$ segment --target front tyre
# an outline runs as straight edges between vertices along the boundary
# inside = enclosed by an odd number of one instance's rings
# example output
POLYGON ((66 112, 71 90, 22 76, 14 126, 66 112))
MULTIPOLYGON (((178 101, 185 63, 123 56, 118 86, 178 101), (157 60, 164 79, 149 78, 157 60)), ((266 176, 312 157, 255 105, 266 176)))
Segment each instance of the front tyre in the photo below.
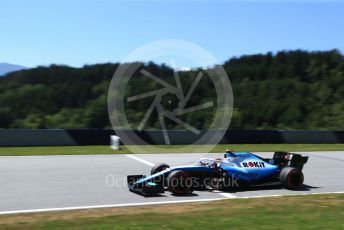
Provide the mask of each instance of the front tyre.
MULTIPOLYGON (((163 163, 159 163, 152 167, 151 171, 151 175, 158 173, 170 167, 168 164, 163 163)), ((158 184, 159 185, 163 185, 161 186, 166 187, 166 178, 164 178, 164 175, 160 175, 160 176, 155 177, 154 182, 158 184)))
POLYGON ((192 179, 187 172, 179 170, 178 170, 170 173, 167 178, 168 186, 168 190, 174 194, 175 195, 185 195, 191 193, 193 190, 193 181, 192 179))
POLYGON ((293 190, 296 189, 300 188, 304 181, 304 177, 302 171, 296 168, 290 167, 286 167, 285 169, 284 167, 280 173, 279 179, 285 188, 293 190))
POLYGON ((168 164, 163 163, 159 163, 152 167, 151 171, 151 175, 155 174, 164 170, 170 167, 168 164))

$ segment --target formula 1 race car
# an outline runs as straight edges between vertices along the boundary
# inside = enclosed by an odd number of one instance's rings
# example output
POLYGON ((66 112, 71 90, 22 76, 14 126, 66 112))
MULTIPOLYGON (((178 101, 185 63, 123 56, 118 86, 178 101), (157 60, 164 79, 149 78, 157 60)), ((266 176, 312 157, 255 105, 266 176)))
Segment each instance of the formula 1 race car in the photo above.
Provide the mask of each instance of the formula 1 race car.
POLYGON ((259 184, 276 183, 280 184, 284 187, 291 190, 298 189, 303 184, 304 178, 302 171, 304 165, 308 160, 308 156, 303 156, 300 154, 285 152, 275 152, 272 158, 263 158, 249 152, 233 152, 228 150, 224 155, 224 159, 220 158, 202 158, 192 165, 179 166, 173 167, 163 163, 155 165, 151 170, 151 176, 137 175, 131 175, 127 176, 128 186, 130 191, 146 196, 150 196, 162 193, 167 189, 175 195, 185 195, 195 190, 217 189, 219 190, 232 189, 259 184))

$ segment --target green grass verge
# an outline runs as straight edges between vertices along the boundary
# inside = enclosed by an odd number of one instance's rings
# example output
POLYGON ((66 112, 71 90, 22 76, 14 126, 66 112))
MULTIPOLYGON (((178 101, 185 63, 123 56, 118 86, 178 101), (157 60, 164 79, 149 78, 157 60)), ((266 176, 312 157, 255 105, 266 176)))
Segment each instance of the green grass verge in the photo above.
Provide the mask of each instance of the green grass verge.
POLYGON ((250 199, 238 199, 204 203, 167 205, 110 209, 105 209, 94 211, 64 212, 44 214, 30 214, 5 217, 0 217, 0 229, 7 229, 108 229, 214 229, 344 229, 344 194, 328 194, 326 195, 292 196, 250 199))
MULTIPOLYGON (((33 155, 81 155, 104 154, 116 154, 131 153, 127 146, 123 145, 120 150, 113 150, 108 146, 65 146, 43 147, 0 147, 0 156, 10 156, 33 155)), ((217 145, 209 152, 224 152, 226 148, 230 147, 234 151, 250 151, 254 152, 265 151, 269 152, 278 151, 344 151, 344 144, 241 144, 225 145, 217 145)), ((209 146, 183 145, 157 145, 153 146, 147 145, 143 145, 139 146, 134 146, 140 149, 137 153, 170 153, 193 152, 202 152, 209 146)))

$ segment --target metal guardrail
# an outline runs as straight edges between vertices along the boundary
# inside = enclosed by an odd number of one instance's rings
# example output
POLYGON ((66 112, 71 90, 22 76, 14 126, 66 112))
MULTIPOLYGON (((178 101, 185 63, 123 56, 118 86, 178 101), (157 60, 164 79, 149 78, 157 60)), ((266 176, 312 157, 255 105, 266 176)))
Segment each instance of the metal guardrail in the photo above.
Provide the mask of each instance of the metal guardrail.
MULTIPOLYGON (((0 146, 64 146, 87 145, 108 145, 110 142, 110 136, 115 134, 114 130, 82 129, 9 129, 2 129, 0 132, 0 146)), ((225 144, 252 144, 275 143, 273 144, 283 143, 304 144, 308 143, 312 144, 323 143, 344 143, 344 131, 287 131, 265 130, 226 130, 224 136, 220 143, 225 144)), ((191 144, 206 132, 204 130, 198 135, 188 131, 180 130, 169 130, 168 133, 171 144, 191 144)), ((162 131, 145 131, 139 132, 135 132, 146 144, 165 144, 163 137, 162 131)), ((133 144, 143 144, 141 141, 133 144)), ((127 134, 131 135, 132 133, 128 131, 127 134)), ((209 132, 214 132, 215 136, 216 130, 209 132)), ((207 143, 210 144, 217 144, 215 143, 207 143)))

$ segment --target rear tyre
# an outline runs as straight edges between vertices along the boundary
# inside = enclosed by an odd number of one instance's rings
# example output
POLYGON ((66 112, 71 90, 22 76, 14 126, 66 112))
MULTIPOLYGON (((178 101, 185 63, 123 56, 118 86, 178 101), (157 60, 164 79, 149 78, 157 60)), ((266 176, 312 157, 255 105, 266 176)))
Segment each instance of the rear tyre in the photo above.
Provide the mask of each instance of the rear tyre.
POLYGON ((151 175, 155 174, 164 170, 170 167, 168 164, 163 163, 159 163, 152 167, 151 171, 151 175))
POLYGON ((302 185, 304 181, 304 177, 302 171, 296 168, 290 167, 286 167, 285 169, 284 167, 280 173, 279 179, 285 188, 293 190, 294 189, 298 189, 302 185))
POLYGON ((193 181, 192 179, 187 172, 179 170, 171 172, 167 178, 168 186, 168 190, 174 194, 175 195, 185 195, 191 193, 193 190, 193 181))

